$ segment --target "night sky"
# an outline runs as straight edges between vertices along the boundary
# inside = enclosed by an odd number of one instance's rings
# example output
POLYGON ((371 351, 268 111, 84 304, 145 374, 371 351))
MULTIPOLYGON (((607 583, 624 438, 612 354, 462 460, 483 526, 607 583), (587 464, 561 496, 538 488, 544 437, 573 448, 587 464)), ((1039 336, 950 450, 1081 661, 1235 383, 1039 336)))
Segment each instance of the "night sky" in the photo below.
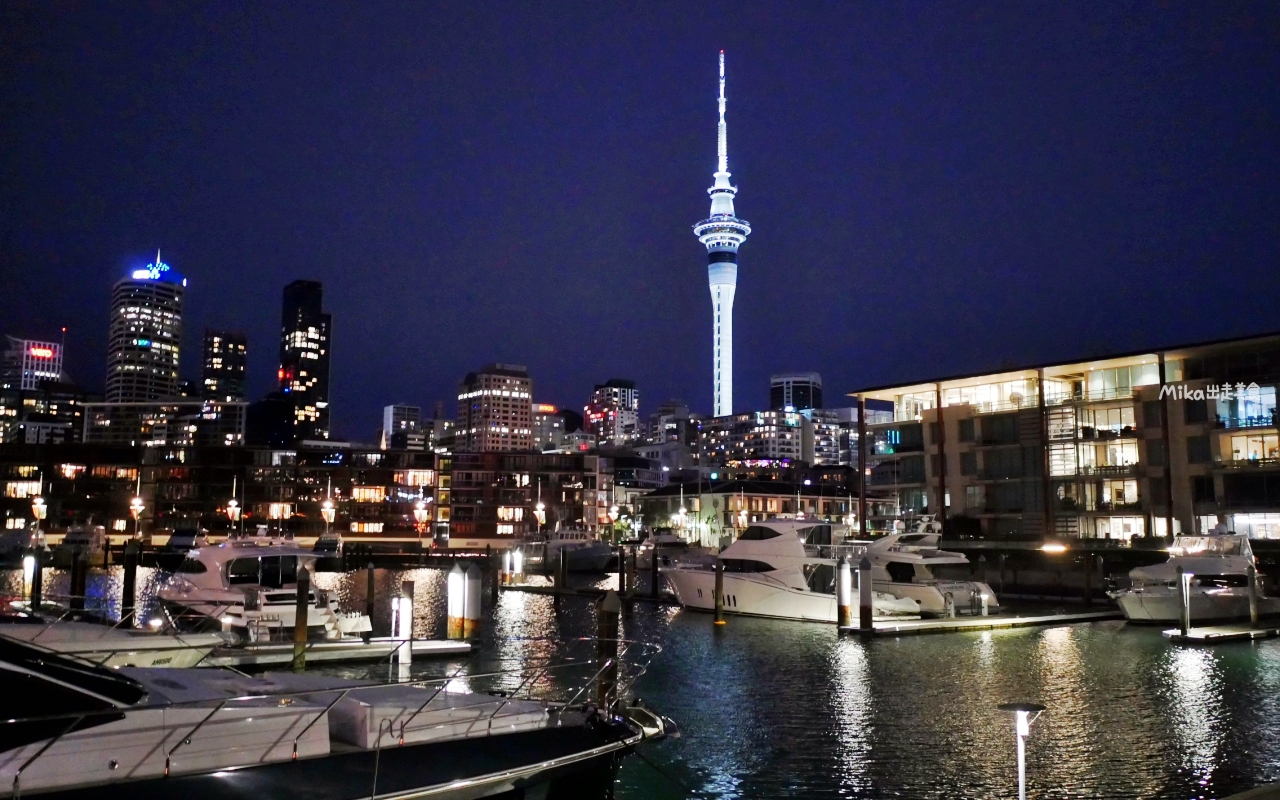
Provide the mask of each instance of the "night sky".
POLYGON ((715 160, 716 51, 727 50, 730 164, 739 212, 755 229, 741 251, 735 318, 736 411, 766 407, 770 372, 820 370, 829 396, 866 385, 1280 329, 1280 86, 1280 6, 1273 3, 636 3, 632 4, 7 2, 0 11, 0 250, 1 332, 45 338, 67 325, 69 373, 93 391, 103 384, 110 284, 155 254, 189 277, 183 373, 197 376, 199 336, 206 325, 246 331, 253 397, 275 388, 281 287, 295 278, 321 279, 334 320, 332 387, 335 434, 369 441, 384 403, 453 404, 459 378, 488 361, 528 364, 538 400, 581 407, 593 384, 615 376, 637 380, 644 413, 669 396, 711 410, 711 312, 704 250, 690 230, 706 213, 715 160))

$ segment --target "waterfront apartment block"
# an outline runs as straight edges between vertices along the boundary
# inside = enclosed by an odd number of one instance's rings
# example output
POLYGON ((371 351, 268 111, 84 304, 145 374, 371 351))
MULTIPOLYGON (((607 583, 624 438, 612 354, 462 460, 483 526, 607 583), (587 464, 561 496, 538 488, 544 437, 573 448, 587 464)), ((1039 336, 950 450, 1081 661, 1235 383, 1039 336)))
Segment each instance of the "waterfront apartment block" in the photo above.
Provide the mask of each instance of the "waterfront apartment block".
POLYGON ((868 531, 890 530, 896 521, 926 513, 940 514, 950 535, 1027 539, 1086 537, 1118 539, 1225 528, 1259 538, 1280 538, 1280 445, 1277 441, 1276 391, 1280 380, 1280 333, 1075 361, 865 389, 852 393, 860 402, 892 402, 892 420, 865 424, 867 487, 877 498, 868 504, 868 531))
POLYGON ((123 446, 176 447, 236 446, 244 443, 248 403, 230 401, 174 399, 168 401, 84 403, 82 407, 84 424, 82 440, 88 444, 123 446))

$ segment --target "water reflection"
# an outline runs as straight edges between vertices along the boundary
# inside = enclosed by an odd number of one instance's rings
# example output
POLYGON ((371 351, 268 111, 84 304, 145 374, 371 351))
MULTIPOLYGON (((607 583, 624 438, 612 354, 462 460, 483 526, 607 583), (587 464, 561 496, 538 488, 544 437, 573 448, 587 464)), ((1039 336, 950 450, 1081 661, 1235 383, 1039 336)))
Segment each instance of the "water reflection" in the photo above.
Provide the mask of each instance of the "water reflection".
POLYGON ((862 641, 847 639, 834 649, 833 671, 836 682, 832 688, 832 705, 838 743, 841 785, 853 792, 860 792, 869 788, 868 763, 873 738, 872 707, 867 659, 867 649, 862 641))
POLYGON ((1212 650, 1196 648, 1175 647, 1170 649, 1167 659, 1169 707, 1170 722, 1177 745, 1178 759, 1183 770, 1195 778, 1201 786, 1207 785, 1213 774, 1222 737, 1222 689, 1212 650))

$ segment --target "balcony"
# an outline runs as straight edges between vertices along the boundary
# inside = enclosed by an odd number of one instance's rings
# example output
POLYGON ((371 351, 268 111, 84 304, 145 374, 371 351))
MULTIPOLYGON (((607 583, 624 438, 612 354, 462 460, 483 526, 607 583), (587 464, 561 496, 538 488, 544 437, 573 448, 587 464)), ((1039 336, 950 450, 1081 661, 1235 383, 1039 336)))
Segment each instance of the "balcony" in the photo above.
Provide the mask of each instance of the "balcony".
POLYGON ((1267 415, 1244 417, 1230 417, 1226 419, 1219 417, 1215 422, 1215 428, 1229 430, 1253 428, 1273 428, 1280 427, 1280 415, 1274 409, 1271 414, 1267 415))
POLYGON ((1108 401, 1133 398, 1133 387, 1116 387, 1108 389, 1051 395, 1046 395, 1046 405, 1052 406, 1073 403, 1084 403, 1108 401))
POLYGON ((1244 459, 1225 459, 1215 460, 1214 465, 1216 469, 1238 470, 1259 469, 1275 469, 1280 468, 1280 458, 1248 458, 1244 459))
POLYGON ((1137 464, 1130 464, 1128 465, 1116 465, 1084 466, 1080 467, 1077 474, 1087 476, 1110 477, 1121 477, 1134 475, 1137 470, 1137 464))

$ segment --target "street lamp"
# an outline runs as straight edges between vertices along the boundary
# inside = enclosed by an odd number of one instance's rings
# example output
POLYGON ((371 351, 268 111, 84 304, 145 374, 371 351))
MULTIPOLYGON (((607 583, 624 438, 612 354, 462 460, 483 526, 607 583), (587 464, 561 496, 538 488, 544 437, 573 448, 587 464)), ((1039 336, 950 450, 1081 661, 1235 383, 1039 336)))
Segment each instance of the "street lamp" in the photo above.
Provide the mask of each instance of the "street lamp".
POLYGON ((1010 712, 1015 715, 1015 730, 1017 754, 1019 793, 1019 800, 1025 800, 1026 796, 1025 787, 1025 741, 1030 732, 1030 726, 1040 715, 1045 710, 1045 706, 1031 703, 1008 703, 998 706, 999 711, 1010 712))
POLYGON ((608 517, 611 523, 615 523, 619 517, 619 507, 616 505, 612 505, 608 512, 608 517))
POLYGON ((35 539, 38 547, 41 540, 42 533, 40 523, 47 517, 47 507, 44 500, 39 494, 32 498, 32 510, 35 521, 35 539))
POLYGON ((426 525, 430 518, 430 512, 427 506, 429 499, 420 499, 415 504, 413 515, 417 524, 417 528, 420 535, 425 529, 426 525))
POLYGON ((326 499, 321 505, 321 516, 325 523, 325 535, 327 536, 330 531, 330 526, 336 518, 336 510, 334 504, 331 499, 326 499))
POLYGON ((140 517, 145 507, 141 496, 136 496, 131 499, 129 506, 129 511, 135 523, 135 539, 140 539, 140 517))
POLYGON ((227 502, 226 513, 233 526, 238 522, 241 516, 241 510, 238 501, 233 498, 227 502))

